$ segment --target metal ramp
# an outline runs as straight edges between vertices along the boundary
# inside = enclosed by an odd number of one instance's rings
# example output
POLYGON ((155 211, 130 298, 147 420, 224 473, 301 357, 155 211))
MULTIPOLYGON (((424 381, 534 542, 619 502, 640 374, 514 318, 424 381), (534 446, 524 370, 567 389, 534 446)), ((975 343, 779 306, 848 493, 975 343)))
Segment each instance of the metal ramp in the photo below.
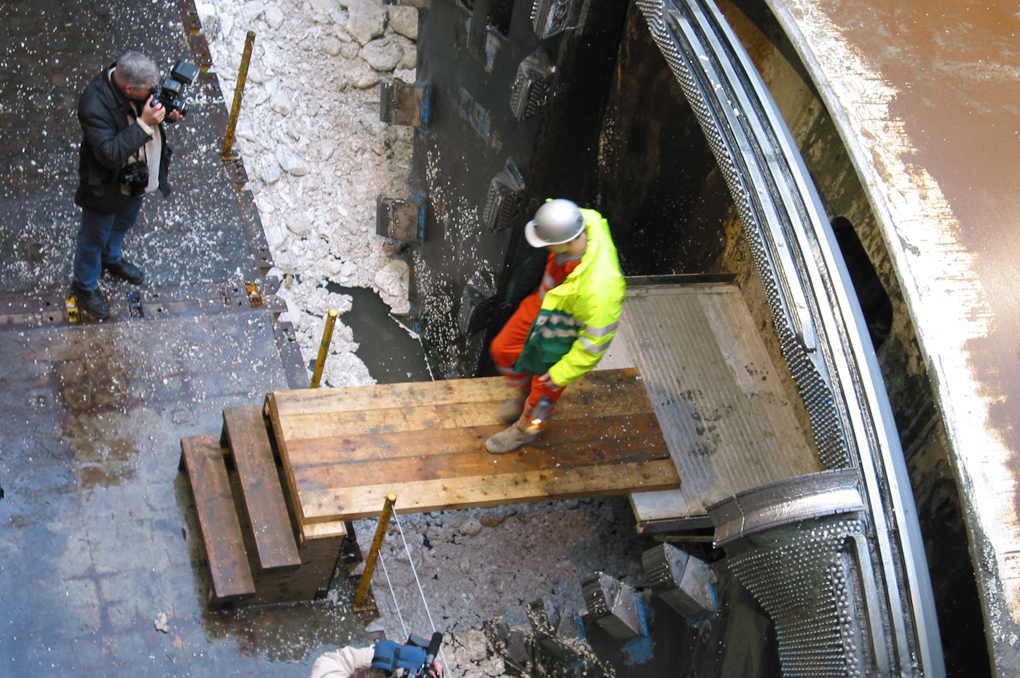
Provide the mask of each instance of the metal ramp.
POLYGON ((631 501, 640 526, 646 533, 669 529, 709 527, 706 507, 737 493, 773 482, 824 470, 815 450, 799 424, 792 404, 736 284, 630 285, 619 329, 600 370, 636 366, 640 371, 672 457, 683 484, 680 489, 632 494, 631 501))

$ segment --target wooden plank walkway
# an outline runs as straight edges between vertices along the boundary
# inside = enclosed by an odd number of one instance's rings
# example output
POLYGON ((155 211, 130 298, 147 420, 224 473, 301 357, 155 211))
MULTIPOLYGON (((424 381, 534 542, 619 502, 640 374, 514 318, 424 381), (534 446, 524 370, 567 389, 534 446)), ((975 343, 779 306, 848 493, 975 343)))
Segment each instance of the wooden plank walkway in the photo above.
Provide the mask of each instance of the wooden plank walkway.
POLYGON ((249 563, 224 461, 225 450, 220 448, 219 436, 211 434, 181 439, 182 452, 179 468, 187 471, 194 494, 195 503, 212 577, 214 599, 220 602, 239 600, 253 597, 256 591, 249 563))
POLYGON ((313 389, 269 393, 266 404, 292 497, 297 497, 296 513, 301 526, 378 515, 389 491, 398 494, 397 510, 420 512, 676 488, 681 484, 639 372, 632 369, 594 371, 568 388, 550 426, 535 443, 508 455, 491 455, 484 449, 484 441, 507 425, 494 418, 494 410, 510 393, 501 377, 332 389, 313 389))
POLYGON ((261 570, 266 571, 297 569, 301 563, 285 499, 278 475, 272 447, 260 407, 228 407, 223 410, 224 425, 220 443, 226 442, 232 452, 255 545, 261 570))

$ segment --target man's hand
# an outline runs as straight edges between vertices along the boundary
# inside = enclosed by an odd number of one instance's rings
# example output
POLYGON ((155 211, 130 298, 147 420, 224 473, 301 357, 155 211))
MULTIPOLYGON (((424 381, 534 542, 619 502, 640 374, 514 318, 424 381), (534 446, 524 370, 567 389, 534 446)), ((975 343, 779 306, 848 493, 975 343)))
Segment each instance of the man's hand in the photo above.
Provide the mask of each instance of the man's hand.
POLYGON ((166 116, 166 112, 161 103, 157 102, 153 105, 153 101, 154 97, 150 95, 143 106, 142 112, 140 116, 140 120, 150 127, 158 126, 162 122, 166 116))
POLYGON ((167 115, 166 119, 170 121, 175 123, 184 120, 184 116, 177 110, 173 110, 167 115))

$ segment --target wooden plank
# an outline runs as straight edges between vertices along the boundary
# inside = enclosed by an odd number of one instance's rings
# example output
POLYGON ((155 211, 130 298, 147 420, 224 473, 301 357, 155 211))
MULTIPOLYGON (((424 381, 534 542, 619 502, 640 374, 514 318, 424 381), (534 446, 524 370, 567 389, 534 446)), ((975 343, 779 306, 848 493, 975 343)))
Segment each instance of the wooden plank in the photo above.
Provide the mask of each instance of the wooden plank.
POLYGON ((339 538, 346 539, 348 533, 345 521, 337 521, 310 523, 303 526, 302 543, 310 542, 316 540, 321 540, 339 538))
MULTIPOLYGON (((508 426, 504 423, 491 424, 483 426, 466 426, 454 429, 412 430, 399 432, 292 441, 288 444, 290 461, 294 469, 314 466, 369 462, 380 459, 410 458, 424 456, 455 455, 483 452, 485 439, 508 426)), ((555 418, 537 442, 544 446, 573 442, 578 443, 628 441, 657 435, 657 420, 652 412, 601 417, 566 419, 555 418)), ((663 441, 658 447, 668 454, 663 441)), ((571 455, 571 448, 563 453, 571 455)))
MULTIPOLYGON (((237 605, 254 605, 270 603, 280 603, 315 600, 325 594, 345 541, 346 523, 325 522, 313 524, 323 528, 323 538, 306 540, 298 548, 301 566, 297 569, 276 569, 269 571, 259 568, 254 558, 249 557, 256 591, 254 597, 236 602, 237 605), (338 524, 343 534, 336 532, 338 524)), ((242 510, 238 515, 248 552, 255 553, 254 537, 246 513, 242 510)), ((229 476, 236 497, 240 492, 240 482, 235 472, 229 476)))
POLYGON ((418 511, 678 488, 680 482, 639 371, 631 368, 591 373, 571 386, 559 403, 554 421, 536 442, 510 455, 490 455, 484 448, 485 440, 507 425, 494 419, 494 409, 507 395, 506 383, 500 378, 364 387, 310 393, 306 391, 269 393, 266 402, 298 513, 301 528, 379 514, 386 493, 396 491, 401 508, 418 511))
POLYGON ((336 413, 350 411, 450 403, 495 401, 504 398, 507 391, 506 382, 500 378, 483 378, 414 383, 375 385, 337 389, 305 389, 273 392, 276 414, 283 417, 293 414, 336 413))
MULTIPOLYGON (((485 440, 506 426, 475 427, 446 431, 422 431, 402 445, 400 433, 347 439, 351 449, 323 449, 324 454, 318 454, 318 445, 311 451, 305 449, 291 457, 307 461, 294 463, 294 471, 299 491, 331 486, 383 483, 393 479, 404 481, 478 476, 491 473, 494 467, 509 472, 559 467, 565 468, 668 459, 670 455, 664 441, 653 433, 654 415, 649 414, 639 417, 613 417, 595 423, 577 420, 553 427, 538 441, 515 454, 495 456, 484 450, 485 440)), ((310 448, 313 441, 304 441, 310 448)))
MULTIPOLYGON (((287 420, 290 416, 305 417, 318 414, 333 416, 341 413, 370 410, 411 408, 466 403, 499 403, 507 397, 509 390, 504 379, 497 377, 490 378, 449 380, 432 382, 376 385, 335 389, 304 389, 269 393, 273 420, 287 420)), ((573 400, 580 402, 589 401, 608 390, 627 388, 640 378, 637 369, 607 370, 590 373, 573 384, 568 392, 573 400)), ((284 430, 288 438, 302 434, 300 430, 284 430)))
POLYGON ((209 562, 215 599, 222 602, 254 597, 255 589, 224 461, 224 450, 220 447, 217 435, 181 438, 182 461, 187 472, 194 496, 196 508, 209 562))
POLYGON ((256 407, 232 407, 223 409, 224 429, 232 451, 255 544, 259 565, 263 571, 297 569, 301 563, 289 515, 261 408, 256 407))
POLYGON ((284 472, 289 495, 292 502, 291 507, 295 517, 299 536, 303 540, 305 520, 302 507, 300 502, 292 464, 289 457, 289 446, 283 432, 279 407, 279 397, 283 392, 268 393, 264 403, 264 411, 273 428, 274 436, 284 472))
POLYGON ((394 492, 398 495, 397 508, 404 511, 427 512, 456 508, 491 507, 505 504, 628 493, 638 491, 676 488, 678 480, 673 462, 668 459, 645 463, 571 469, 545 469, 527 472, 503 473, 449 481, 443 479, 404 483, 398 487, 393 484, 328 489, 303 493, 301 498, 307 521, 327 520, 339 515, 354 519, 379 515, 387 492, 394 492))
MULTIPOLYGON (((304 440, 313 440, 381 433, 404 433, 417 430, 466 428, 474 426, 504 424, 496 416, 496 407, 508 395, 505 389, 500 391, 498 400, 458 403, 433 403, 417 406, 382 407, 371 410, 350 410, 337 413, 292 413, 282 417, 284 424, 281 429, 288 443, 304 440)), ((556 421, 574 418, 587 418, 605 415, 632 414, 654 411, 640 382, 624 382, 613 390, 613 398, 585 398, 586 390, 573 397, 565 397, 556 410, 556 421)))

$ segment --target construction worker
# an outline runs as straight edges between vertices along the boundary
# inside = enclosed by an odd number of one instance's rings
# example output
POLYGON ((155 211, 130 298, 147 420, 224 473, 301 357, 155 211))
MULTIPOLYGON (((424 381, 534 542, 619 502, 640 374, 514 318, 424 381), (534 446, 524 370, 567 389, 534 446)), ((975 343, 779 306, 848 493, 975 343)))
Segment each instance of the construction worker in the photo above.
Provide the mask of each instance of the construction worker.
POLYGON ((525 227, 525 235, 530 245, 549 251, 543 281, 534 292, 524 299, 491 345, 490 353, 500 374, 506 377, 515 393, 498 409, 497 416, 513 425, 486 440, 486 449, 493 454, 509 453, 534 440, 548 421, 565 387, 594 368, 603 356, 615 333, 625 294, 625 285, 607 221, 596 211, 580 208, 570 200, 556 199, 544 203, 525 227))

